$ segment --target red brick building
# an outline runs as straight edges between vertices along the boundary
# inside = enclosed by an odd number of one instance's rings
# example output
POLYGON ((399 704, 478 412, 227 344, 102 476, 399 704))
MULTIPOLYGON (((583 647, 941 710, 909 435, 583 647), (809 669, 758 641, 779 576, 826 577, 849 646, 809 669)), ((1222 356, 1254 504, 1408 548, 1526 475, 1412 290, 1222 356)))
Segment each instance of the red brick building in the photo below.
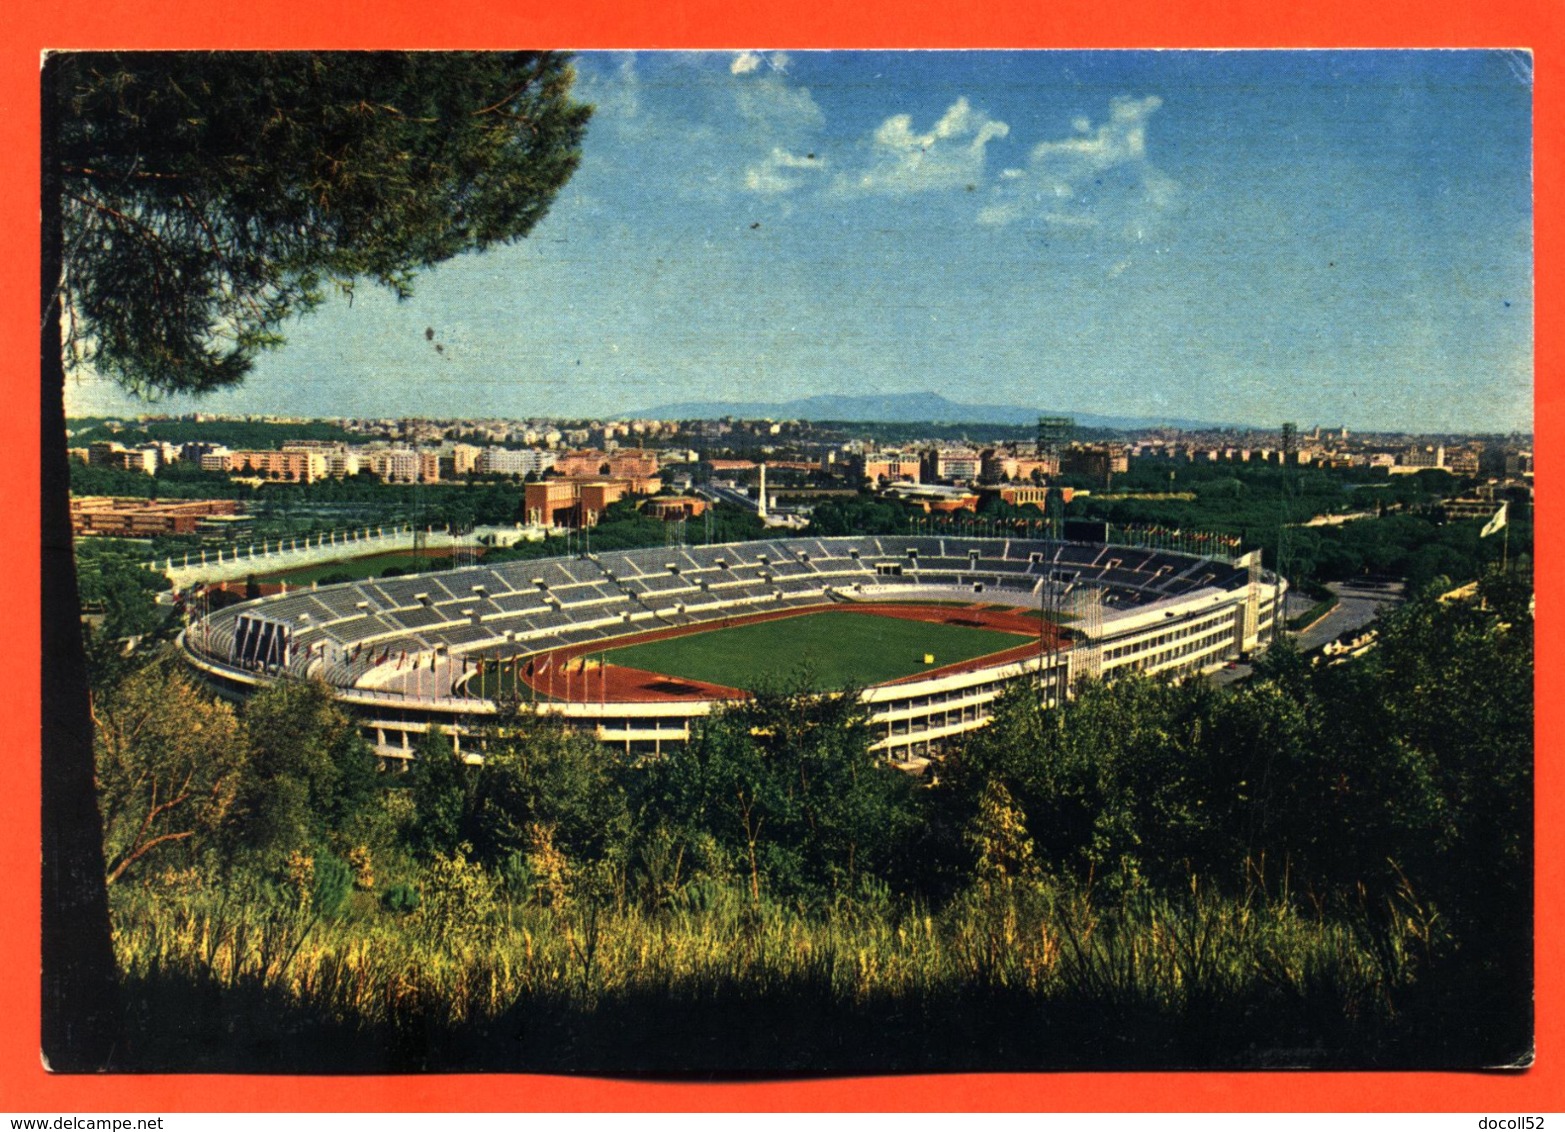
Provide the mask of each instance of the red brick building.
POLYGON ((213 516, 235 516, 243 511, 238 500, 148 500, 137 498, 102 497, 83 497, 70 500, 73 534, 136 538, 148 538, 161 535, 180 535, 196 533, 198 521, 213 516))
POLYGON ((596 525, 603 511, 611 504, 627 496, 652 494, 661 489, 661 481, 656 477, 628 477, 560 476, 524 485, 524 504, 528 523, 536 525, 580 527, 596 525))
POLYGON ((697 518, 703 515, 708 507, 708 500, 693 496, 676 496, 672 497, 659 497, 648 500, 642 510, 650 517, 666 521, 697 518))

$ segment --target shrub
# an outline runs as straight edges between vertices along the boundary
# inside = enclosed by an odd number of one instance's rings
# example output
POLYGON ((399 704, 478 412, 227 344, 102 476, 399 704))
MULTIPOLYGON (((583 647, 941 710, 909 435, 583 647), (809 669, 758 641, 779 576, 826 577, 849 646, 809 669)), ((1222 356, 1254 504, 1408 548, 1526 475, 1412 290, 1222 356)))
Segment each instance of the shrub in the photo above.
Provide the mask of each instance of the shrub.
POLYGON ((314 860, 313 907, 322 917, 336 914, 342 907, 353 887, 353 871, 347 863, 333 855, 322 853, 314 860))
POLYGON ((399 915, 408 915, 416 911, 420 904, 420 894, 416 887, 406 884, 398 884, 386 890, 381 897, 381 904, 386 910, 399 915))

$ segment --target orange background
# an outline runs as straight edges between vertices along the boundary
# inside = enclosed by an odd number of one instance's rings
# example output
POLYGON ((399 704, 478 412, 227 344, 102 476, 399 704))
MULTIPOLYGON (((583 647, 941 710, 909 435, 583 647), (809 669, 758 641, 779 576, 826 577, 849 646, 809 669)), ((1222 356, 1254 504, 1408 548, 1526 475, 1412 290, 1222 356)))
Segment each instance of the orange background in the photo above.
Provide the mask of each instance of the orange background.
POLYGON ((743 11, 735 0, 657 0, 636 6, 599 0, 561 0, 537 14, 446 0, 340 0, 310 5, 270 0, 224 5, 198 0, 10 0, 0 13, 0 328, 9 412, 0 422, 9 457, 0 482, 0 576, 13 647, 0 654, 0 796, 6 806, 0 832, 0 1111, 91 1112, 326 1110, 832 1109, 837 1110, 1274 1110, 1538 1112, 1563 1110, 1560 931, 1562 797, 1551 738, 1565 733, 1565 703, 1546 692, 1560 671, 1561 629, 1555 586, 1539 586, 1538 806, 1537 1066, 1522 1074, 1341 1073, 983 1075, 730 1085, 667 1084, 519 1076, 290 1079, 284 1087, 265 1077, 49 1077, 39 1066, 38 896, 39 796, 37 347, 39 54, 46 48, 902 47, 1517 47, 1535 50, 1537 318, 1538 578, 1557 582, 1561 528, 1550 489, 1561 444, 1560 301, 1565 264, 1560 235, 1565 62, 1565 5, 1556 0, 1408 0, 1374 4, 1342 0, 1295 4, 1194 0, 1036 0, 1023 12, 999 0, 853 0, 847 3, 773 2, 762 11, 743 11))

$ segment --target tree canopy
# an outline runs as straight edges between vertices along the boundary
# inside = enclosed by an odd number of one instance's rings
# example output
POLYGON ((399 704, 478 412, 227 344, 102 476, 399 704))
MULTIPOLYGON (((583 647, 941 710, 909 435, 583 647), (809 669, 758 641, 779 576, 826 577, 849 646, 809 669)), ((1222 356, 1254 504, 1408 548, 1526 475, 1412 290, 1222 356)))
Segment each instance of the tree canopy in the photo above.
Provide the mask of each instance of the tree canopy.
POLYGON ((573 74, 566 57, 549 53, 147 53, 56 53, 43 67, 41 296, 42 630, 44 736, 42 898, 44 1052, 55 1069, 102 1069, 112 1056, 119 1016, 93 770, 94 751, 69 512, 64 393, 66 372, 91 370, 138 394, 202 393, 241 381, 261 350, 282 345, 282 324, 366 279, 406 296, 416 272, 467 251, 480 251, 527 235, 577 166, 590 108, 570 98, 573 74))
POLYGON ((350 294, 356 280, 369 279, 405 296, 417 271, 468 251, 479 251, 527 235, 577 166, 590 108, 570 99, 572 72, 565 57, 548 53, 155 53, 63 54, 51 59, 58 124, 54 153, 63 216, 62 334, 68 367, 88 365, 137 393, 201 392, 241 381, 260 350, 280 344, 282 323, 319 305, 333 287, 350 294))

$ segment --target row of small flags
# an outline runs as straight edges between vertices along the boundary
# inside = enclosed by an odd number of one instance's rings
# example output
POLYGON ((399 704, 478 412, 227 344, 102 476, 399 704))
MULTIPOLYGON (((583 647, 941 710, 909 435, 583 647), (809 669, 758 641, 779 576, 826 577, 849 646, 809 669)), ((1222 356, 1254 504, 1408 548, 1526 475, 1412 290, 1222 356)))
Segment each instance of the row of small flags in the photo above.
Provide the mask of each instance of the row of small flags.
POLYGON ((1203 547, 1222 547, 1228 549, 1238 549, 1242 541, 1239 536, 1207 531, 1185 531, 1179 528, 1137 524, 1121 525, 1116 524, 1114 528, 1125 538, 1176 542, 1186 546, 1203 547))
MULTIPOLYGON (((1051 523, 1044 519, 972 517, 958 515, 932 515, 921 521, 940 527, 1037 532, 1049 529, 1051 523)), ((1189 544, 1220 546, 1236 550, 1242 543, 1238 536, 1202 531, 1190 531, 1153 525, 1130 524, 1116 527, 1128 536, 1181 540, 1189 544)))
POLYGON ((918 517, 916 521, 921 524, 931 524, 948 527, 977 528, 1000 530, 1031 531, 1047 529, 1050 523, 1048 519, 1004 518, 938 513, 923 517, 918 517))
MULTIPOLYGON (((481 675, 487 672, 502 672, 509 666, 514 677, 518 672, 527 677, 542 676, 549 672, 554 660, 553 654, 548 654, 540 661, 529 659, 522 665, 520 656, 506 658, 462 657, 463 673, 472 670, 481 675)), ((601 661, 592 661, 586 656, 564 660, 559 667, 559 671, 566 674, 586 672, 594 665, 601 665, 601 661)))
MULTIPOLYGON (((514 677, 519 672, 528 677, 545 675, 553 665, 554 657, 549 653, 541 661, 530 657, 523 667, 520 655, 510 658, 460 657, 461 673, 476 672, 481 675, 486 672, 501 672, 509 665, 514 677)), ((372 647, 368 649, 370 667, 374 667, 395 660, 398 669, 408 666, 410 658, 407 650, 395 651, 389 648, 383 649, 377 656, 372 647)), ((584 656, 561 663, 560 671, 566 673, 586 672, 590 666, 589 658, 584 656)), ((435 667, 438 654, 430 653, 426 657, 415 654, 411 659, 411 667, 435 667)), ((366 646, 361 642, 348 651, 347 658, 350 662, 356 661, 366 653, 366 646)), ((310 647, 309 654, 325 654, 326 642, 318 642, 310 647)))

